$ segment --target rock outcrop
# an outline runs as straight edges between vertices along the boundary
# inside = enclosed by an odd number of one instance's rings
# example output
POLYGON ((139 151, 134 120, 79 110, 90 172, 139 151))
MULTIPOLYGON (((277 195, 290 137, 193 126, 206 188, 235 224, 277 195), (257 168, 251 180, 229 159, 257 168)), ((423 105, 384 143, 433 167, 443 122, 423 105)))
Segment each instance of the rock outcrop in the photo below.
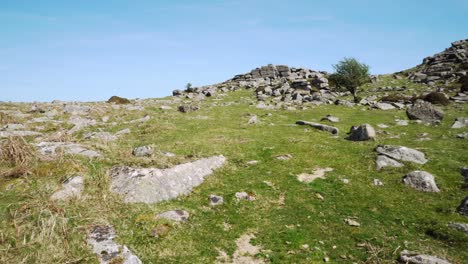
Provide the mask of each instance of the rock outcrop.
POLYGON ((447 83, 455 82, 459 80, 462 76, 466 76, 468 71, 468 39, 457 41, 452 43, 451 47, 448 48, 441 52, 429 57, 426 57, 423 61, 421 65, 417 66, 416 70, 409 75, 410 80, 420 83, 425 83, 430 85, 440 81, 447 83))

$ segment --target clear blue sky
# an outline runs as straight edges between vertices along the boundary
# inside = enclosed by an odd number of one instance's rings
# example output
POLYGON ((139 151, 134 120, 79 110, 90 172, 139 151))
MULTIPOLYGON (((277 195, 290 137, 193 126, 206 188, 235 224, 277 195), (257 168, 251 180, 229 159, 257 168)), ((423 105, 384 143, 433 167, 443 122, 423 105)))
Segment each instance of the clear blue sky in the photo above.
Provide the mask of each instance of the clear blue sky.
POLYGON ((425 57, 441 51, 456 40, 468 38, 468 0, 353 0, 331 1, 307 0, 299 1, 255 0, 197 1, 115 0, 110 1, 100 0, 0 0, 0 101, 49 101, 54 99, 69 100, 105 100, 113 95, 135 98, 159 97, 169 95, 173 89, 182 88, 188 81, 197 86, 221 82, 235 75, 269 63, 332 71, 331 65, 344 57, 355 57, 371 66, 372 73, 389 73, 416 66, 425 57))

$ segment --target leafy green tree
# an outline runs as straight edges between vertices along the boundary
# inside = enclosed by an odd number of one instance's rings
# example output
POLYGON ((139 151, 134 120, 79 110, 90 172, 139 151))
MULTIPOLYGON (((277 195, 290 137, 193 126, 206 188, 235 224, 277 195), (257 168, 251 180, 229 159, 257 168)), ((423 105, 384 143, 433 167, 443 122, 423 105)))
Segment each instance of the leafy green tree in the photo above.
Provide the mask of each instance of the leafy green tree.
POLYGON ((335 84, 337 88, 344 88, 350 92, 353 95, 355 102, 358 100, 357 93, 359 87, 366 83, 370 82, 369 66, 365 64, 361 63, 354 58, 345 58, 333 66, 335 72, 329 76, 331 81, 335 84))
POLYGON ((193 92, 194 91, 193 87, 191 83, 187 83, 185 86, 186 90, 186 92, 193 92))

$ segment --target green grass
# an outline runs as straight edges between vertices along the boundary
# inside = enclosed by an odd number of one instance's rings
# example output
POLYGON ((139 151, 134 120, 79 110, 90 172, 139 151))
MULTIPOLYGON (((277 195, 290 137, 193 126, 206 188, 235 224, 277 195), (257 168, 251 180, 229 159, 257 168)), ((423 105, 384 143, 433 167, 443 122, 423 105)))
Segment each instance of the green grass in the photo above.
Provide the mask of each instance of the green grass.
POLYGON ((117 142, 105 144, 94 142, 94 147, 105 154, 103 160, 89 160, 75 157, 54 163, 43 162, 36 165, 39 173, 19 179, 3 179, 0 183, 0 263, 98 263, 86 243, 86 232, 90 225, 97 223, 111 223, 116 229, 119 242, 126 245, 145 263, 213 263, 218 255, 218 249, 232 255, 236 249, 235 239, 246 233, 253 232, 257 235, 252 243, 260 245, 264 250, 259 257, 274 263, 317 263, 327 255, 333 263, 394 263, 402 249, 408 249, 447 258, 454 263, 468 262, 467 235, 446 228, 447 222, 467 222, 467 218, 456 213, 455 209, 466 194, 458 168, 468 165, 468 142, 454 137, 467 129, 450 129, 453 120, 468 113, 467 105, 445 107, 446 117, 440 126, 428 126, 411 122, 407 127, 394 126, 394 119, 406 119, 404 110, 365 110, 363 106, 351 107, 324 105, 299 111, 263 110, 254 108, 252 91, 237 91, 219 99, 211 98, 201 104, 201 110, 185 114, 175 111, 159 110, 157 100, 151 101, 144 111, 128 111, 103 108, 113 121, 121 122, 152 115, 151 121, 139 124, 89 127, 76 135, 77 141, 89 144, 80 137, 87 131, 103 130, 113 132, 129 127, 133 133, 121 137, 117 142), (106 170, 115 165, 125 165, 163 168, 200 158, 219 154, 226 156, 229 163, 209 177, 188 196, 156 204, 124 204, 120 197, 110 193, 106 170), (379 144, 397 144, 418 149, 424 152, 430 161, 424 165, 408 164, 403 168, 376 170, 374 148, 379 144), (48 201, 50 196, 59 186, 62 179, 75 174, 84 174, 86 183, 83 199, 65 203, 48 201), (422 193, 406 187, 400 181, 408 171, 421 169, 434 174, 441 193, 422 193), (151 230, 163 223, 152 216, 168 209, 185 209, 192 215, 187 223, 171 225, 169 233, 161 238, 150 237, 151 230), (344 140, 349 127, 363 123, 391 125, 386 134, 379 133, 376 141, 356 142, 344 140), (307 127, 293 125, 298 120, 318 121, 329 113, 342 119, 336 126, 341 130, 338 137, 307 127), (156 150, 173 152, 178 156, 170 158, 156 154, 151 158, 136 158, 131 155, 132 147, 152 144, 156 150), (307 185, 296 180, 296 175, 305 172, 309 173, 318 167, 335 168, 325 177, 307 185), (226 203, 213 209, 208 206, 209 194, 223 195, 226 203), (240 191, 253 192, 257 201, 236 201, 234 194, 240 191), (258 115, 261 121, 259 125, 247 125, 249 113, 258 115), (354 216, 362 227, 352 227, 345 224, 343 219, 354 216), (287 162, 274 159, 278 154, 290 154, 294 157, 287 162), (417 141, 421 133, 428 133, 431 141, 417 141), (381 179, 385 185, 378 187, 371 185, 374 178, 381 179), (249 160, 259 160, 257 165, 245 165, 249 160), (226 106, 213 106, 214 101, 219 105, 234 102, 226 106), (282 195, 285 199, 284 205, 278 202, 282 195), (349 185, 342 182, 343 178, 350 179, 349 185), (273 182, 273 187, 268 186, 265 181, 273 182), (318 192, 325 200, 316 198, 318 192), (301 248, 308 243, 309 249, 301 248), (225 230, 226 223, 231 229, 225 230))

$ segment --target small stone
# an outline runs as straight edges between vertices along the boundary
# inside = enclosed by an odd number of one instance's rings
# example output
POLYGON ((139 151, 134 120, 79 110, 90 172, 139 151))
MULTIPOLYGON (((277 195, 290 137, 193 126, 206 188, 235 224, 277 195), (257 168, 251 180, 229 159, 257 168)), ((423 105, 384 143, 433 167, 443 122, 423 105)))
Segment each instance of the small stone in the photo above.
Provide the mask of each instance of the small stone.
POLYGON ((152 236, 150 237, 158 238, 162 237, 168 234, 170 230, 171 229, 169 225, 165 224, 161 224, 163 225, 159 225, 151 231, 150 235, 152 236))
POLYGON ((257 124, 260 122, 257 116, 255 115, 253 115, 248 121, 249 126, 250 125, 257 124))
POLYGON ((427 192, 440 192, 440 191, 435 182, 434 176, 424 171, 414 171, 410 173, 409 173, 403 177, 403 181, 405 185, 409 186, 417 190, 427 192))
POLYGON ((236 192, 235 197, 239 200, 243 200, 252 201, 256 200, 256 197, 245 192, 236 192))
POLYGON ((468 118, 464 117, 460 117, 458 118, 457 118, 451 127, 452 128, 462 128, 466 126, 468 126, 468 118))
POLYGON ((342 179, 342 182, 345 184, 349 184, 349 179, 342 179))
POLYGON ((328 121, 333 123, 337 123, 341 120, 337 117, 333 116, 329 114, 330 115, 328 115, 320 120, 323 121, 328 121))
POLYGON ((319 199, 322 200, 324 200, 324 198, 321 194, 317 193, 316 194, 315 196, 319 199))
POLYGON ((284 154, 286 155, 282 155, 276 156, 276 159, 280 160, 284 160, 284 161, 288 160, 292 158, 292 155, 290 154, 284 154))
POLYGON ((461 203, 457 208, 457 211, 461 214, 467 216, 468 216, 468 196, 466 197, 465 197, 463 201, 461 203))
POLYGON ((381 128, 385 129, 383 128, 387 128, 390 126, 383 124, 378 124, 377 127, 381 128))
POLYGON ((468 234, 468 224, 466 223, 449 223, 448 226, 455 229, 468 234))
POLYGON ((209 196, 210 206, 216 206, 220 205, 224 203, 224 200, 222 196, 213 195, 213 194, 209 196))
POLYGON ((257 160, 252 160, 250 161, 249 161, 245 164, 250 165, 255 165, 259 163, 257 160))
POLYGON ((398 120, 395 120, 396 125, 401 126, 408 126, 408 120, 402 120, 396 119, 398 120))
POLYGON ((361 226, 361 224, 354 220, 349 218, 347 218, 343 221, 346 221, 344 222, 350 226, 359 227, 361 226))
POLYGON ((382 181, 379 179, 374 179, 373 182, 374 186, 383 186, 384 185, 382 181))
POLYGON ((142 147, 138 147, 133 150, 132 154, 137 157, 141 157, 150 156, 153 154, 153 149, 149 146, 140 146, 142 147))
POLYGON ((178 210, 173 210, 164 212, 157 215, 156 218, 161 218, 177 222, 183 222, 187 221, 189 217, 189 213, 188 212, 183 210, 177 209, 178 210))

